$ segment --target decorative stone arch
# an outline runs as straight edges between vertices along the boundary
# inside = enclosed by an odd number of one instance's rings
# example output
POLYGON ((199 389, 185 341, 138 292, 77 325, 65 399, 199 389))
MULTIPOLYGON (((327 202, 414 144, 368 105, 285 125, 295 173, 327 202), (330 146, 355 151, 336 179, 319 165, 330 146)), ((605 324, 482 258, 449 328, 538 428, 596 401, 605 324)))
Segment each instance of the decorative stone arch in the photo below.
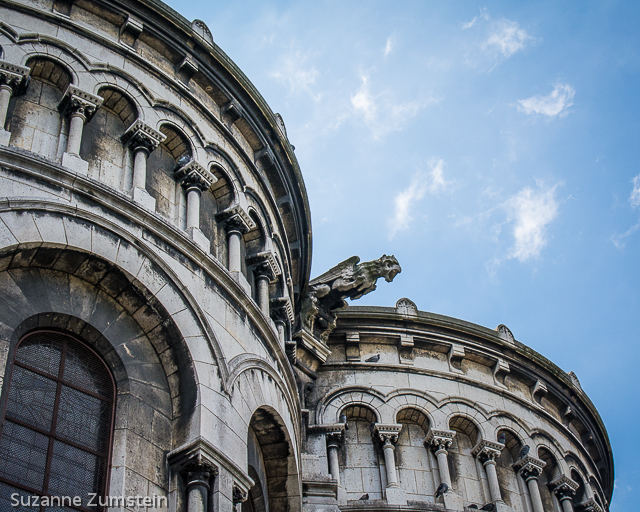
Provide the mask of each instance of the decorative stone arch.
POLYGON ((107 82, 103 82, 95 85, 94 90, 96 95, 103 98, 103 102, 101 108, 109 110, 119 117, 125 126, 126 130, 135 120, 141 118, 143 112, 138 100, 128 91, 122 89, 119 85, 107 82))
POLYGON ((97 94, 98 89, 105 85, 111 85, 127 93, 130 97, 134 98, 139 108, 141 119, 150 125, 155 125, 156 117, 153 106, 156 102, 154 95, 145 85, 145 84, 129 73, 110 64, 107 72, 103 66, 97 67, 93 67, 89 70, 96 82, 94 89, 94 94, 97 94), (154 119, 146 118, 153 117, 154 119))
POLYGON ((487 419, 488 415, 486 411, 481 408, 478 404, 473 403, 466 399, 458 397, 452 397, 445 400, 439 404, 439 409, 445 414, 445 424, 441 428, 448 429, 452 418, 455 416, 461 416, 466 418, 473 422, 476 426, 482 439, 486 438, 486 429, 490 424, 487 419))
POLYGON ((435 417, 437 406, 437 400, 428 394, 419 390, 411 389, 397 389, 390 393, 387 397, 385 405, 381 409, 381 413, 383 410, 383 422, 395 423, 399 413, 406 408, 413 408, 422 412, 426 417, 430 425, 435 425, 436 421, 435 417))
POLYGON ((341 388, 325 396, 318 404, 316 411, 316 420, 318 424, 334 424, 339 422, 340 411, 349 405, 361 405, 366 406, 372 409, 376 415, 376 422, 382 422, 379 410, 385 401, 383 395, 369 388, 362 386, 349 386, 351 387, 341 388))
POLYGON ((580 462, 571 460, 567 461, 568 467, 568 471, 567 475, 579 485, 572 499, 572 503, 575 509, 577 505, 593 497, 593 493, 590 491, 589 480, 585 476, 585 474, 580 467, 580 462))
MULTIPOLYGON (((497 439, 498 432, 503 429, 510 430, 524 443, 526 439, 529 439, 530 435, 530 431, 525 422, 518 418, 514 415, 506 411, 494 411, 488 418, 488 422, 493 428, 493 435, 492 439, 497 439)), ((491 434, 488 430, 487 435, 491 434)))
POLYGON ((565 462, 565 450, 559 442, 552 435, 541 429, 532 429, 530 437, 537 453, 540 448, 545 448, 553 454, 561 471, 565 473, 568 469, 565 462))
POLYGON ((19 40, 17 44, 24 53, 21 57, 20 65, 27 66, 28 61, 35 57, 47 58, 53 60, 66 67, 72 76, 71 83, 76 86, 84 90, 89 91, 93 89, 94 81, 89 73, 91 62, 84 53, 76 49, 71 53, 68 46, 57 39, 49 36, 47 36, 34 43, 32 39, 25 41, 19 40))
POLYGON ((204 162, 208 160, 207 154, 205 149, 207 145, 206 137, 199 127, 198 122, 194 121, 186 112, 169 101, 162 99, 156 99, 154 105, 154 109, 157 113, 159 121, 157 130, 162 123, 169 122, 180 128, 187 135, 194 150, 194 158, 198 161, 204 162))

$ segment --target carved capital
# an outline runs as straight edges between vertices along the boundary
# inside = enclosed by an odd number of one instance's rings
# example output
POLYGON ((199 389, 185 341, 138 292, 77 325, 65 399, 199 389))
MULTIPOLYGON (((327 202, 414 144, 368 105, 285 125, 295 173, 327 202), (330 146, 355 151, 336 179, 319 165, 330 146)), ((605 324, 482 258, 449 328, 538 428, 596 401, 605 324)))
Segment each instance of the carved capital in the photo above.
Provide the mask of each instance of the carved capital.
POLYGON ((589 498, 589 499, 579 504, 575 507, 576 512, 603 512, 602 508, 593 498, 589 498))
POLYGON ((255 228, 255 223, 244 209, 239 205, 235 205, 216 215, 216 221, 224 223, 224 227, 227 232, 238 231, 243 234, 247 233, 255 228))
POLYGON ((30 68, 17 65, 0 59, 0 86, 6 86, 10 87, 13 96, 18 96, 26 92, 30 79, 30 68))
POLYGON ((478 458, 483 464, 489 461, 495 461, 500 455, 504 446, 503 444, 488 440, 484 439, 479 441, 472 451, 472 455, 478 458))
POLYGON ((400 432, 402 428, 402 424, 385 424, 376 423, 374 426, 374 434, 382 443, 386 445, 390 443, 393 444, 397 443, 398 437, 400 432))
POLYGON ((232 497, 233 505, 235 506, 246 501, 248 497, 248 493, 246 489, 244 489, 237 485, 233 485, 232 497))
POLYGON ((563 475, 549 484, 560 501, 564 499, 570 499, 574 496, 576 492, 579 487, 579 484, 570 478, 564 475, 563 475))
POLYGON ((344 425, 341 425, 339 429, 326 432, 325 436, 327 443, 328 448, 332 446, 338 447, 343 442, 344 438, 344 425))
POLYGON ((153 151, 165 140, 166 136, 150 127, 139 119, 138 119, 127 129, 121 137, 122 142, 134 151, 138 149, 144 149, 150 153, 153 151))
POLYGON ((73 85, 69 85, 63 96, 58 107, 62 114, 68 116, 81 116, 87 124, 90 121, 96 111, 103 103, 103 98, 84 91, 73 85))
POLYGON ((272 318, 276 321, 281 320, 293 324, 295 318, 293 308, 293 306, 289 297, 277 297, 270 300, 270 306, 272 314, 272 318))
POLYGON ((455 435, 455 431, 441 430, 430 429, 424 441, 425 445, 431 448, 432 451, 447 450, 451 446, 453 439, 455 435))
POLYGON ((194 486, 194 485, 203 486, 210 490, 210 485, 211 479, 217 475, 218 471, 217 467, 212 462, 201 456, 196 456, 195 458, 188 461, 186 463, 182 468, 180 472, 185 480, 187 488, 194 486))
POLYGON ((515 463, 513 465, 514 470, 520 473, 525 480, 526 481, 532 478, 538 478, 541 474, 543 469, 546 464, 545 462, 541 460, 531 456, 527 455, 519 460, 515 463))
POLYGON ((262 275, 268 275, 270 280, 271 281, 283 273, 278 262, 273 252, 271 251, 263 251, 247 258, 247 264, 257 266, 253 268, 255 273, 257 268, 264 269, 257 272, 262 272, 262 275))
POLYGON ((272 268, 267 261, 261 261, 254 264, 253 268, 252 268, 254 275, 256 279, 265 278, 270 282, 275 279, 275 275, 272 268))
POLYGON ((185 189, 196 188, 203 192, 207 191, 217 179, 214 175, 194 160, 191 161, 174 171, 174 177, 185 189))

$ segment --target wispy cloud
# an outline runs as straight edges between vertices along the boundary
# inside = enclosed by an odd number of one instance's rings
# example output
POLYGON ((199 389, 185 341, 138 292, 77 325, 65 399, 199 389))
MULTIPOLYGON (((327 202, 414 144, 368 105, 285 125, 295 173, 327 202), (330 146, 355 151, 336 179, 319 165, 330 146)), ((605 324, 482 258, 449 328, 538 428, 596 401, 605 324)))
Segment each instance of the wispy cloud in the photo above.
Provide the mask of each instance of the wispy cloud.
POLYGON ((480 11, 480 15, 474 17, 470 22, 465 23, 464 22, 462 26, 464 30, 468 29, 472 27, 479 21, 483 20, 488 21, 489 19, 486 8, 481 8, 480 11))
MULTIPOLYGON (((377 140, 392 132, 402 130, 410 119, 414 117, 423 109, 430 104, 438 101, 430 97, 425 100, 419 99, 411 101, 398 103, 393 101, 391 94, 387 92, 383 92, 375 94, 371 91, 369 74, 360 73, 361 83, 355 93, 350 96, 352 111, 356 118, 360 118, 371 131, 373 138, 377 140)), ((335 127, 339 126, 346 117, 343 116, 335 127)))
POLYGON ((313 101, 320 101, 323 95, 314 91, 314 87, 319 73, 315 67, 306 65, 309 56, 304 55, 301 51, 297 50, 281 57, 278 67, 269 74, 283 85, 287 86, 289 94, 293 96, 305 93, 312 97, 313 101))
MULTIPOLYGON (((614 246, 621 251, 623 251, 626 245, 625 239, 627 238, 640 229, 640 220, 635 225, 631 226, 627 231, 621 234, 614 234, 610 239, 614 246)), ((631 179, 633 187, 629 199, 632 208, 637 209, 640 207, 640 174, 631 179)))
POLYGON ((508 253, 508 258, 515 258, 522 262, 538 257, 542 249, 547 243, 547 229, 549 225, 558 215, 558 202, 555 196, 557 185, 551 188, 545 188, 541 186, 536 190, 529 187, 525 187, 507 201, 504 205, 508 215, 508 222, 513 223, 512 232, 514 241, 508 253))
POLYGON ((394 199, 394 215, 389 221, 389 239, 393 239, 398 232, 408 229, 410 224, 413 219, 412 212, 412 208, 416 202, 422 199, 427 192, 434 194, 444 191, 450 183, 445 180, 444 175, 444 167, 445 163, 443 159, 431 159, 428 164, 430 171, 426 173, 422 172, 414 175, 409 186, 405 189, 397 194, 394 199))
POLYGON ((554 90, 547 96, 535 95, 529 98, 522 100, 518 100, 518 110, 528 115, 535 114, 540 114, 549 117, 564 116, 568 113, 567 109, 573 105, 573 99, 575 95, 575 89, 567 84, 561 84, 559 83, 554 86, 554 90))
POLYGON ((506 58, 510 57, 517 52, 524 48, 525 42, 531 38, 524 29, 521 28, 517 22, 506 19, 502 19, 493 23, 489 36, 483 45, 483 48, 498 52, 506 58))
POLYGON ((387 57, 391 52, 394 46, 394 38, 391 36, 389 36, 386 41, 386 43, 384 51, 384 56, 387 57))

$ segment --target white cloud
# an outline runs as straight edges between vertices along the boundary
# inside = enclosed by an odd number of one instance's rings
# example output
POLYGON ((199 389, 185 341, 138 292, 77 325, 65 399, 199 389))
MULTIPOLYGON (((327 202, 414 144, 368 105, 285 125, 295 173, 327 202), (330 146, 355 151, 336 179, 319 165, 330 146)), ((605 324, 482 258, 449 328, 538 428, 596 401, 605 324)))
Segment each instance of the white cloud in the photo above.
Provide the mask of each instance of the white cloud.
MULTIPOLYGON (((386 92, 375 94, 371 92, 369 76, 361 72, 360 77, 361 83, 358 89, 350 98, 353 116, 361 118, 371 131, 373 138, 379 140, 389 133, 402 130, 408 121, 415 116, 428 105, 438 101, 432 98, 425 100, 415 100, 407 102, 397 103, 393 102, 390 94, 386 92)), ((337 128, 347 116, 342 116, 334 127, 337 128)))
POLYGON ((362 114, 366 122, 372 122, 376 118, 377 108, 375 101, 375 99, 370 92, 368 83, 370 78, 362 73, 360 77, 362 82, 359 88, 351 98, 351 103, 356 113, 362 114))
POLYGON ((519 105, 518 110, 527 114, 541 114, 551 118, 559 115, 563 116, 567 114, 567 109, 573 105, 573 100, 575 93, 574 88, 567 84, 556 84, 552 92, 548 96, 536 95, 523 100, 518 100, 519 105))
POLYGON ((464 30, 468 29, 472 27, 480 20, 489 20, 489 16, 487 13, 486 8, 481 8, 480 11, 480 15, 477 16, 473 18, 470 22, 464 23, 463 22, 463 26, 462 26, 464 30))
POLYGON ((277 69, 271 72, 271 76, 281 83, 288 87, 290 95, 298 95, 302 93, 306 93, 310 95, 314 101, 320 101, 322 94, 314 92, 313 88, 319 73, 315 67, 305 67, 307 56, 303 55, 300 50, 283 56, 277 69))
POLYGON ((558 203, 555 197, 556 185, 554 188, 534 190, 529 187, 524 188, 506 202, 505 206, 510 222, 513 222, 513 231, 514 243, 509 252, 508 257, 524 262, 539 255, 542 249, 547 243, 547 226, 558 216, 558 203))
POLYGON ((531 38, 524 29, 520 28, 517 22, 505 19, 493 23, 492 29, 487 40, 484 42, 483 47, 497 51, 507 58, 511 56, 523 48, 526 41, 531 38))
POLYGON ((391 52, 393 48, 394 44, 394 40, 392 36, 389 36, 386 41, 386 43, 384 51, 384 57, 388 56, 391 52))
POLYGON ((411 212, 413 205, 424 197, 425 193, 428 192, 435 194, 444 190, 450 184, 444 178, 443 168, 445 163, 443 159, 431 159, 429 162, 430 169, 428 173, 419 173, 413 176, 411 183, 407 188, 396 195, 394 199, 394 215, 389 221, 389 238, 393 239, 397 232, 406 230, 413 219, 411 212))
POLYGON ((640 174, 635 176, 632 181, 633 185, 633 189, 630 196, 629 200, 633 208, 638 208, 640 205, 640 174))

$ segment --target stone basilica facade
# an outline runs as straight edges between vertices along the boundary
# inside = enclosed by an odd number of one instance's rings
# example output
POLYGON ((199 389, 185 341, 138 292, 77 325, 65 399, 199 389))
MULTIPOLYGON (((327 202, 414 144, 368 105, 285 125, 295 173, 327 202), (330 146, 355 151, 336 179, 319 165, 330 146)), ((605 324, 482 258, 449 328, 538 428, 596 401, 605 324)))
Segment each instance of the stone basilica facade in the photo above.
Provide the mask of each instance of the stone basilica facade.
POLYGON ((493 330, 420 310, 406 298, 393 308, 345 306, 373 289, 380 278, 391 281, 402 268, 392 255, 364 263, 353 257, 311 281, 311 218, 303 178, 281 117, 273 113, 253 85, 216 44, 203 21, 190 22, 157 0, 0 0, 0 510, 111 510, 197 512, 400 511, 607 512, 613 489, 613 458, 604 424, 577 379, 518 341, 504 324, 493 330))

